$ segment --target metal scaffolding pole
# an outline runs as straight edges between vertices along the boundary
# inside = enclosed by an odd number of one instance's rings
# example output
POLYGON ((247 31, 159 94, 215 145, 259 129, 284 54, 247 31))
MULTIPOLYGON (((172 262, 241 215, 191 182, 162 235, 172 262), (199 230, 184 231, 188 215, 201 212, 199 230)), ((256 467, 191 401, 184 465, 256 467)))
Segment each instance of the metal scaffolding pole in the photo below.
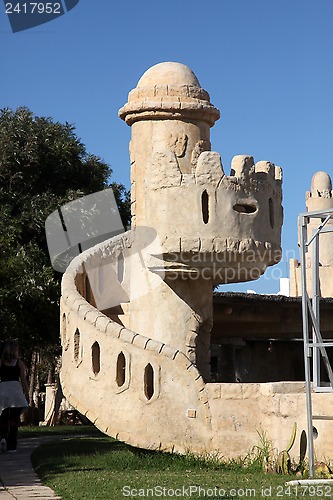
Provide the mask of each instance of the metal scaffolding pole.
MULTIPOLYGON (((317 234, 313 242, 312 267, 312 306, 315 318, 319 326, 320 325, 319 306, 320 292, 319 267, 316 263, 319 263, 319 235, 317 234)), ((318 350, 314 348, 313 355, 313 383, 316 388, 320 385, 320 354, 318 350)), ((320 341, 317 338, 315 329, 316 328, 312 327, 312 341, 316 342, 320 341)))
POLYGON ((309 332, 308 311, 307 298, 308 300, 306 274, 306 254, 308 250, 307 243, 307 225, 306 218, 302 216, 301 223, 301 239, 300 243, 301 255, 301 265, 302 287, 302 312, 303 330, 304 352, 305 379, 306 385, 306 404, 307 418, 308 440, 309 473, 313 478, 314 470, 313 433, 312 416, 311 384, 311 370, 310 368, 311 350, 309 346, 309 332))
MULTIPOLYGON (((323 211, 307 212, 299 215, 300 237, 300 251, 301 267, 302 289, 302 310, 303 332, 304 356, 305 377, 306 389, 306 401, 308 440, 309 474, 312 479, 314 475, 314 455, 313 432, 313 418, 319 419, 319 416, 313 416, 312 409, 311 359, 313 359, 313 391, 329 392, 333 392, 333 373, 329 358, 327 354, 326 347, 332 347, 332 342, 324 342, 320 330, 320 295, 319 256, 320 242, 319 238, 321 233, 333 232, 333 226, 327 226, 328 221, 333 219, 333 209, 328 209, 323 211), (313 245, 312 264, 312 300, 310 300, 308 292, 306 255, 308 252, 310 245, 313 245), (320 374, 320 364, 322 358, 328 375, 330 384, 330 388, 323 388, 321 385, 320 374), (317 219, 321 222, 318 227, 309 240, 308 225, 311 219, 317 219), (312 331, 312 339, 309 334, 310 324, 312 331)), ((333 417, 326 417, 327 420, 333 417)))

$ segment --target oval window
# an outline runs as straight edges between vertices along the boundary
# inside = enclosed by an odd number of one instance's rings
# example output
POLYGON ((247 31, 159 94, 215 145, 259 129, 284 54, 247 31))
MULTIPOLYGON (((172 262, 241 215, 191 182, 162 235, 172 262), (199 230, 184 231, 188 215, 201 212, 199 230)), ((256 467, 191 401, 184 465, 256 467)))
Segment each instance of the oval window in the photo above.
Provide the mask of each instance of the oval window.
POLYGON ((272 198, 269 198, 269 215, 270 223, 272 230, 274 227, 274 207, 272 198))
POLYGON ((206 224, 208 223, 209 219, 209 198, 208 194, 206 190, 204 190, 201 197, 202 213, 203 222, 206 224))
POLYGON ((100 347, 97 341, 92 345, 92 369, 94 374, 97 375, 100 371, 100 347))
POLYGON ((74 360, 77 362, 79 358, 80 342, 80 333, 78 329, 77 328, 74 334, 74 360))
POLYGON ((124 355, 122 351, 118 356, 117 360, 116 375, 116 381, 118 386, 120 387, 124 385, 126 377, 126 360, 124 355))
POLYGON ((68 348, 67 341, 67 332, 66 317, 65 312, 62 317, 62 335, 63 343, 65 350, 68 348), (67 344, 67 348, 66 346, 67 344))
POLYGON ((144 380, 144 390, 146 398, 149 400, 151 399, 154 393, 154 372, 153 368, 150 363, 145 367, 144 380))

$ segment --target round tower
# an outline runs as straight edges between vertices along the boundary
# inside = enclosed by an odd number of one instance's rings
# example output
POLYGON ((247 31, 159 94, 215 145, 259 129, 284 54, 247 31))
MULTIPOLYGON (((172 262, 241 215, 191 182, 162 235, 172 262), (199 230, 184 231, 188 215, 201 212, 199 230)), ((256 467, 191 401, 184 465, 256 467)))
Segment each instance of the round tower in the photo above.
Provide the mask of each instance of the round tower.
MULTIPOLYGON (((306 209, 308 212, 328 209, 333 207, 333 201, 332 182, 329 174, 323 171, 318 171, 313 175, 311 183, 311 191, 306 193, 306 209)), ((333 267, 333 254, 332 250, 333 246, 333 233, 322 233, 319 238, 319 263, 320 267, 333 267)), ((318 219, 311 219, 311 220, 308 226, 308 236, 310 238, 319 225, 318 219)), ((307 257, 309 264, 312 257, 312 245, 310 245, 307 257)), ((327 224, 332 226, 333 222, 331 219, 327 224)))
MULTIPOLYGON (((132 138, 130 143, 132 196, 132 227, 146 227, 156 229, 164 258, 161 266, 164 272, 173 271, 194 273, 204 271, 207 277, 210 268, 214 283, 235 282, 256 279, 270 266, 279 261, 281 257, 280 243, 282 219, 281 192, 282 173, 280 168, 267 161, 261 161, 256 164, 250 155, 237 155, 232 162, 230 176, 225 175, 219 153, 211 152, 210 128, 220 116, 219 112, 211 103, 208 93, 202 89, 194 73, 186 66, 180 63, 168 62, 151 67, 140 79, 136 88, 129 93, 128 102, 118 113, 132 129, 132 138), (207 265, 209 259, 212 265, 207 265)), ((150 266, 157 272, 159 263, 157 261, 150 266)))
POLYGON ((225 175, 219 153, 211 152, 210 129, 221 114, 211 103, 209 95, 200 85, 192 70, 180 63, 167 62, 151 67, 140 79, 136 88, 129 93, 128 101, 118 114, 132 129, 130 148, 131 165, 133 250, 139 239, 138 248, 148 248, 141 261, 131 267, 131 286, 129 310, 130 327, 133 331, 146 332, 149 337, 177 347, 197 366, 205 379, 209 379, 209 362, 210 332, 212 325, 212 296, 213 284, 244 281, 256 279, 270 266, 281 259, 280 241, 282 220, 281 191, 281 169, 270 162, 262 161, 255 164, 251 155, 236 156, 232 162, 230 176, 225 175), (150 244, 155 233, 157 240, 150 244))
MULTIPOLYGON (((306 192, 306 212, 320 211, 333 208, 333 198, 332 183, 329 174, 323 171, 318 171, 313 176, 311 182, 311 190, 306 192)), ((333 232, 331 233, 321 233, 319 236, 319 277, 320 295, 323 297, 333 297, 333 232)), ((301 296, 302 292, 301 271, 300 264, 297 259, 290 259, 290 296, 301 296)), ((312 274, 310 270, 312 265, 314 242, 309 247, 306 257, 306 264, 309 269, 307 273, 307 290, 310 297, 312 296, 312 274)), ((310 239, 318 227, 321 221, 317 218, 312 218, 308 224, 307 229, 308 240, 310 239)), ((333 226, 333 220, 327 222, 327 226, 333 226)), ((300 245, 300 229, 299 227, 298 242, 300 245)))
MULTIPOLYGON (((183 64, 172 62, 165 62, 156 65, 147 70, 138 82, 137 87, 129 93, 127 104, 119 110, 119 115, 133 129, 130 145, 132 195, 132 225, 156 227, 156 208, 154 194, 157 190, 174 186, 180 186, 183 174, 193 174, 200 152, 211 150, 210 137, 210 128, 220 116, 219 110, 212 105, 208 94, 200 85, 192 70, 183 64)), ((157 224, 160 228, 160 219, 157 224)))

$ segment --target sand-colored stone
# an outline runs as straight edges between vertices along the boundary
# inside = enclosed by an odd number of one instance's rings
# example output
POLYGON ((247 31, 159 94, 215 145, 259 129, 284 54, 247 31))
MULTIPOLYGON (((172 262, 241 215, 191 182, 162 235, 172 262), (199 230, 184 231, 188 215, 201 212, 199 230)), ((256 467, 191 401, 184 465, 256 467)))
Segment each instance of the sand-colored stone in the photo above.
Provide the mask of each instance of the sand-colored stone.
MULTIPOLYGON (((322 171, 318 171, 313 175, 311 183, 311 190, 306 193, 306 211, 309 212, 329 209, 333 209, 333 199, 332 182, 328 173, 322 171)), ((319 237, 319 269, 320 291, 321 297, 333 297, 333 255, 332 251, 333 239, 333 232, 331 233, 322 233, 319 237)), ((301 270, 299 261, 296 259, 291 259, 289 264, 290 270, 290 296, 302 296, 301 270)), ((307 277, 307 290, 310 297, 312 297, 312 269, 313 245, 309 245, 309 250, 306 255, 307 277)), ((316 230, 322 220, 313 218, 309 222, 307 230, 309 240, 316 230)), ((333 227, 333 220, 327 222, 327 227, 333 227)))
MULTIPOLYGON (((145 73, 118 114, 133 128, 130 146, 132 194, 132 227, 130 231, 89 249, 72 261, 63 278, 61 307, 63 352, 61 376, 63 391, 68 400, 106 433, 135 446, 181 452, 188 450, 198 453, 217 452, 225 458, 245 454, 259 442, 258 432, 265 431, 275 447, 283 450, 288 442, 294 421, 298 422, 298 436, 305 427, 305 384, 272 383, 264 384, 210 384, 210 333, 213 321, 212 284, 255 279, 281 258, 280 238, 282 221, 281 190, 281 169, 268 161, 255 162, 250 155, 237 155, 232 162, 230 175, 226 174, 219 154, 210 151, 210 128, 220 116, 191 70, 180 63, 162 63, 151 68, 145 73)), ((318 453, 332 453, 333 444, 327 437, 327 423, 319 423, 318 453)), ((324 399, 314 394, 314 407, 320 404, 320 412, 332 413, 333 400, 329 394, 324 399)))

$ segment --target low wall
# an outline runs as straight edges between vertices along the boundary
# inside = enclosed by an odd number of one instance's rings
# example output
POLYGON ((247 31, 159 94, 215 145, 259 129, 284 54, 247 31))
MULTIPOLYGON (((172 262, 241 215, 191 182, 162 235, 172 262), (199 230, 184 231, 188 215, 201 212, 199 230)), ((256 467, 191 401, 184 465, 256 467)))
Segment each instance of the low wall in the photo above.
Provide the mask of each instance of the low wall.
MULTIPOLYGON (((300 455, 300 439, 303 429, 307 434, 307 425, 305 383, 301 382, 277 382, 275 383, 236 383, 206 384, 211 413, 212 429, 213 434, 212 449, 220 450, 224 456, 228 458, 246 454, 256 445, 260 444, 260 434, 265 433, 267 438, 271 441, 272 448, 279 452, 286 448, 291 436, 294 422, 298 423, 295 443, 290 453, 293 458, 297 459, 300 455)), ((316 420, 312 423, 318 431, 318 437, 314 442, 316 459, 333 458, 333 440, 332 435, 333 421, 323 420, 316 420)), ((333 393, 312 393, 313 415, 333 416, 333 393)))

